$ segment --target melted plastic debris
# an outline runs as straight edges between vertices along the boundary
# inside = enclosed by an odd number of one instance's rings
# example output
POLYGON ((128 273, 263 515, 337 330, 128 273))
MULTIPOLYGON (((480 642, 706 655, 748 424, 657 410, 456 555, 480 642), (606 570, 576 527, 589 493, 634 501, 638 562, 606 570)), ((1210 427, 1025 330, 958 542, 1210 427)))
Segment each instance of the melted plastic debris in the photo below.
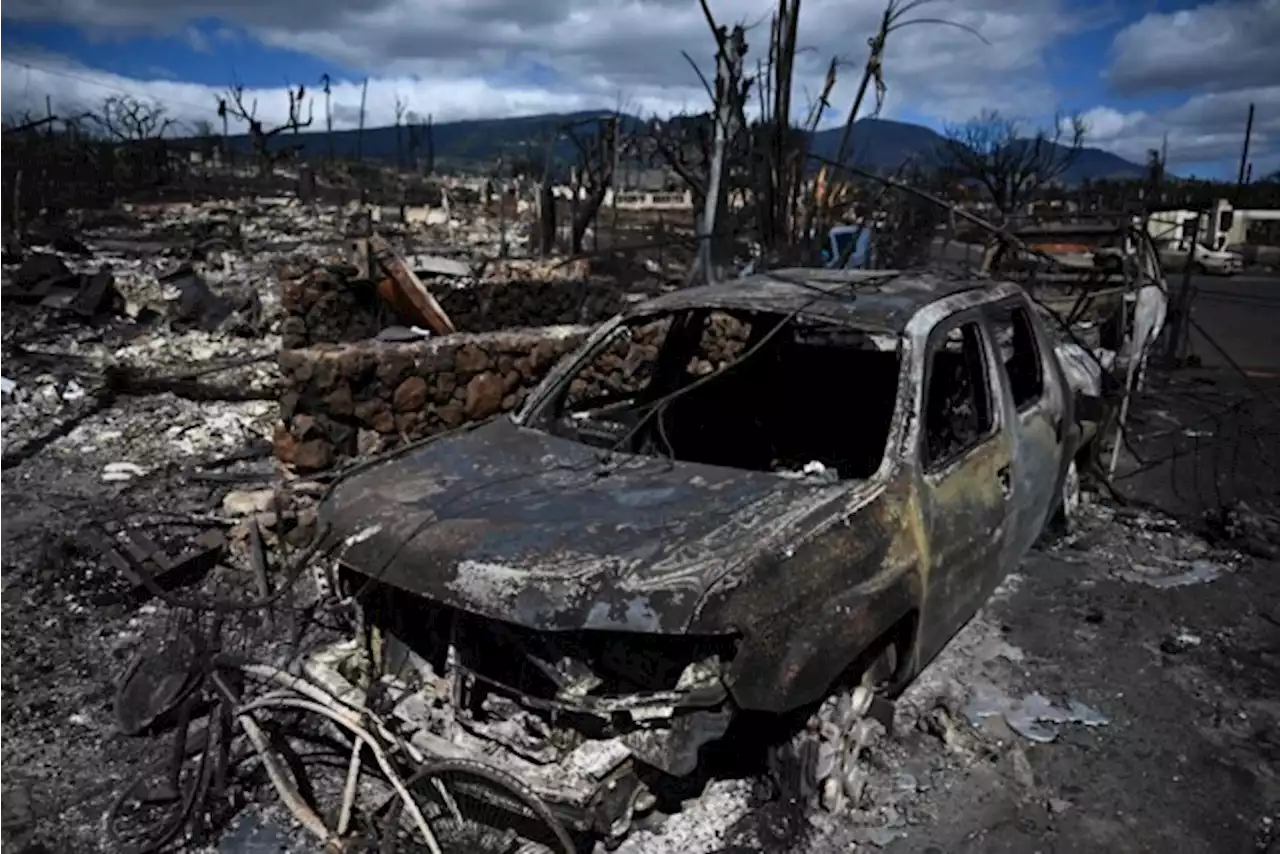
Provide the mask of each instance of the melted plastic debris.
POLYGON ((1035 692, 1020 699, 1010 697, 991 685, 981 684, 975 687, 970 700, 964 710, 965 716, 975 728, 981 727, 984 720, 991 717, 1001 716, 1013 731, 1034 742, 1047 743, 1054 741, 1059 733, 1058 725, 1073 724, 1095 727, 1108 725, 1111 720, 1100 711, 1077 700, 1069 699, 1065 706, 1057 705, 1041 693, 1035 692))

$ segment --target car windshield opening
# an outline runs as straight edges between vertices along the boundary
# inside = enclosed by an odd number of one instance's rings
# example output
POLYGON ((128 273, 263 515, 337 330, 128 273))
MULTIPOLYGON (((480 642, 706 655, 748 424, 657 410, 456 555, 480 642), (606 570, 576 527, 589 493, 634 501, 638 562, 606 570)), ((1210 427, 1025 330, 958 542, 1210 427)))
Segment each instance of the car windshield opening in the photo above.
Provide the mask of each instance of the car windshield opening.
POLYGON ((897 337, 835 324, 765 312, 691 309, 630 319, 593 347, 532 417, 531 423, 558 435, 606 449, 696 463, 778 473, 791 478, 820 481, 869 478, 878 468, 884 455, 898 390, 899 350, 897 337))

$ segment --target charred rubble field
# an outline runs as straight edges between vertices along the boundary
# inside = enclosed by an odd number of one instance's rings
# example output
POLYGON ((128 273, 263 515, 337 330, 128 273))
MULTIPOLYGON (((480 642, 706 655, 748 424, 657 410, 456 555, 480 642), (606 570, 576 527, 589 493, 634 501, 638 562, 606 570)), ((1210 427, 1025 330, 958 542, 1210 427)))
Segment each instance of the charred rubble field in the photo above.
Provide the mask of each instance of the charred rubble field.
MULTIPOLYGON (((544 369, 626 299, 670 286, 662 271, 637 285, 607 284, 590 299, 564 301, 533 267, 460 270, 435 258, 423 274, 465 338, 418 345, 448 381, 431 382, 391 360, 362 355, 381 322, 348 298, 346 213, 262 201, 139 209, 90 219, 25 258, 6 258, 3 324, 3 832, 6 852, 117 851, 103 816, 137 770, 164 758, 167 741, 121 734, 143 728, 145 707, 120 687, 136 656, 217 622, 224 649, 278 665, 309 644, 339 636, 338 616, 317 608, 308 577, 289 585, 280 558, 300 553, 315 531, 314 501, 333 467, 397 442, 515 407, 544 369), (275 593, 274 607, 194 617, 142 587, 129 567, 146 566, 174 597, 229 600, 275 593), (504 327, 553 327, 530 343, 504 327)), ((680 802, 644 818, 617 849, 626 852, 1025 851, 1280 852, 1280 537, 1276 381, 1205 371, 1154 375, 1136 402, 1113 493, 1091 493, 1070 533, 1040 545, 897 702, 895 737, 875 746, 865 807, 849 814, 808 814, 765 782, 761 745, 742 743, 680 802)), ((181 836, 172 848, 234 852, 320 850, 284 813, 258 765, 248 761, 199 831, 181 836)), ((411 241, 392 237, 414 267, 411 241)))

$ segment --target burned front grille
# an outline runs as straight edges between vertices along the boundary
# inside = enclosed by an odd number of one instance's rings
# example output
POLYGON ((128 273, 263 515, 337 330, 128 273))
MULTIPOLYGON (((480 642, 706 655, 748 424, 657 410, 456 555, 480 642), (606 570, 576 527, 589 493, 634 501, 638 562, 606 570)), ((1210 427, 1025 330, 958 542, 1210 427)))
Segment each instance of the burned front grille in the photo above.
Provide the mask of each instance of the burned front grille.
POLYGON ((476 681, 495 689, 505 689, 549 710, 596 712, 604 714, 638 705, 650 699, 669 705, 682 705, 690 696, 722 700, 707 693, 708 686, 718 682, 719 667, 731 660, 736 648, 736 636, 656 635, 606 631, 544 632, 472 614, 352 575, 359 588, 366 619, 399 642, 388 646, 387 654, 397 659, 388 663, 396 667, 409 653, 427 664, 440 675, 452 666, 461 668, 476 681))

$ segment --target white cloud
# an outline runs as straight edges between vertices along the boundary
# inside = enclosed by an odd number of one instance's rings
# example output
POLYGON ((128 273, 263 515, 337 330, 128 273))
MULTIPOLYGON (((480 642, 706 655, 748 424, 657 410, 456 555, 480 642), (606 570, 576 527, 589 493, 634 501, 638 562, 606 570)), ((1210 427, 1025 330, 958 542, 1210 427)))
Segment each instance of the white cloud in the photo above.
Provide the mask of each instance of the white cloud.
POLYGON ((1221 0, 1178 11, 1147 14, 1115 35, 1106 80, 1122 96, 1137 97, 1179 92, 1190 95, 1183 103, 1168 109, 1124 112, 1109 106, 1098 106, 1087 114, 1093 125, 1090 141, 1131 158, 1141 158, 1147 149, 1161 147, 1167 134, 1171 166, 1216 161, 1231 165, 1231 175, 1240 155, 1249 103, 1258 106, 1250 152, 1255 174, 1265 174, 1280 166, 1280 0, 1221 0))
POLYGON ((1258 105, 1250 149, 1256 177, 1280 168, 1280 85, 1244 89, 1221 94, 1205 94, 1193 96, 1181 105, 1169 110, 1151 113, 1140 111, 1124 113, 1109 107, 1098 107, 1084 114, 1091 127, 1090 142, 1141 163, 1147 150, 1162 148, 1167 133, 1170 167, 1176 170, 1182 165, 1215 161, 1237 162, 1242 146, 1249 103, 1258 105))
POLYGON ((1280 81, 1280 0, 1224 0, 1174 12, 1148 14, 1119 33, 1113 41, 1109 81, 1123 94, 1144 94, 1154 91, 1224 91, 1280 81))
MULTIPOLYGON (((327 0, 263 2, 195 0, 10 0, 3 13, 8 18, 57 21, 91 29, 173 35, 199 17, 212 16, 268 45, 305 52, 340 66, 373 73, 370 113, 373 122, 388 121, 396 90, 412 98, 414 109, 443 119, 613 105, 620 96, 640 109, 663 113, 704 104, 699 82, 680 55, 685 50, 709 67, 713 44, 698 4, 692 0, 327 0), (550 81, 536 87, 518 82, 532 66, 546 72, 536 79, 550 81)), ((954 27, 916 25, 891 35, 885 63, 889 115, 902 104, 942 120, 961 120, 994 103, 1015 113, 1052 112, 1053 93, 1044 73, 1043 52, 1076 23, 1063 9, 1064 0, 1023 0, 1015 8, 1005 0, 956 0, 927 5, 920 14, 950 19, 982 31, 990 46, 954 27)), ((819 92, 828 60, 838 54, 855 64, 843 70, 833 98, 840 114, 851 100, 866 52, 866 41, 883 9, 883 0, 808 0, 803 7, 797 73, 797 96, 819 92)), ((763 57, 769 17, 777 0, 711 0, 721 23, 754 22, 749 64, 763 57)), ((112 85, 147 88, 151 82, 115 80, 112 85)), ((191 91, 185 94, 205 103, 213 93, 191 91)), ((54 92, 66 92, 65 80, 54 92)))

